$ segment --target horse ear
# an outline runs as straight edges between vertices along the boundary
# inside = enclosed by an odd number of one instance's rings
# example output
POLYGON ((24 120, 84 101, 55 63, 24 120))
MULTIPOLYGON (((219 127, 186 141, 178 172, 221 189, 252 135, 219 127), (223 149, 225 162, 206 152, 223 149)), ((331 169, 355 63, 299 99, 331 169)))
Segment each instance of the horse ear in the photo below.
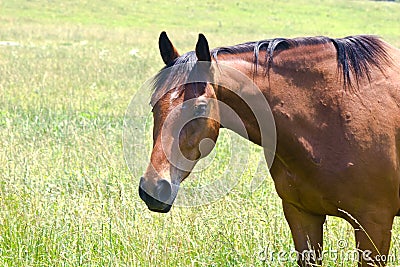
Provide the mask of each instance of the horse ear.
POLYGON ((199 36, 198 41, 196 45, 196 50, 195 48, 196 55, 199 61, 206 61, 211 62, 211 57, 208 42, 206 38, 203 34, 200 33, 199 36))
POLYGON ((162 31, 159 38, 159 48, 161 56, 165 64, 168 65, 174 61, 178 56, 179 58, 179 54, 176 49, 173 45, 171 41, 169 39, 165 31, 162 31))

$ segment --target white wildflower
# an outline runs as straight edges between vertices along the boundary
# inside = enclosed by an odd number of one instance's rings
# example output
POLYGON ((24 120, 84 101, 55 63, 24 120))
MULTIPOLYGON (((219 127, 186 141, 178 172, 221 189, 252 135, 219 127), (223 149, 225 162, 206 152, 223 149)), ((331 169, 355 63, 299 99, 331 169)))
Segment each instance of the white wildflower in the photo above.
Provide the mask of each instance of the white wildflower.
POLYGON ((134 56, 138 56, 138 54, 139 50, 137 49, 132 49, 131 51, 130 49, 129 55, 134 56))

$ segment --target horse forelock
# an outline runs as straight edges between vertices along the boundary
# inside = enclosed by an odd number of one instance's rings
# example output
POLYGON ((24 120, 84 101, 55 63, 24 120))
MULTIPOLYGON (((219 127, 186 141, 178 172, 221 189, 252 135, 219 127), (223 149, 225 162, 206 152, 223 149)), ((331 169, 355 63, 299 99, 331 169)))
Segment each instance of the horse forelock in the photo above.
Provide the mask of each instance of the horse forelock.
POLYGON ((194 51, 190 51, 177 58, 170 64, 166 66, 157 73, 151 81, 151 85, 153 89, 153 91, 150 103, 153 107, 162 96, 166 94, 170 91, 176 95, 180 95, 181 91, 184 90, 184 86, 180 86, 185 84, 191 72, 197 61, 196 55, 194 51))

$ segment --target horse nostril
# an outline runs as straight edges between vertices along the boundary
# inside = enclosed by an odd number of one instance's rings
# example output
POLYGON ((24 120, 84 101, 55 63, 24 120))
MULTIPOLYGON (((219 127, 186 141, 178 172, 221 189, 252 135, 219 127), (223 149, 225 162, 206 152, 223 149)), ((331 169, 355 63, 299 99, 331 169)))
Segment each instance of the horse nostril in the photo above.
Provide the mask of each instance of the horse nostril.
POLYGON ((157 190, 156 192, 158 200, 165 203, 170 199, 172 192, 172 188, 170 182, 164 179, 163 179, 158 182, 157 190))

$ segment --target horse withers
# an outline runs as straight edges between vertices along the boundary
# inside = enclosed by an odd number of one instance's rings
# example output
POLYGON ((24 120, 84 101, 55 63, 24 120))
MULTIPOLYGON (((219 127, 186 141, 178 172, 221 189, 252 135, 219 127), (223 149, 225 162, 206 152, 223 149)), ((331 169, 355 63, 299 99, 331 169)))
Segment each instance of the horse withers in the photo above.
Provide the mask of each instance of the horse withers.
POLYGON ((181 182, 188 176, 198 160, 210 153, 222 127, 238 132, 239 125, 244 125, 247 139, 264 147, 266 157, 271 152, 262 140, 264 134, 260 128, 260 117, 253 114, 253 108, 243 99, 252 98, 252 88, 242 88, 242 83, 228 73, 217 75, 219 66, 225 66, 237 70, 254 82, 271 110, 275 121, 277 137, 275 159, 270 170, 278 194, 282 200, 285 217, 291 230, 296 251, 300 252, 313 250, 315 257, 307 258, 299 257, 298 264, 304 267, 322 263, 323 225, 327 215, 344 218, 354 227, 360 266, 383 265, 389 252, 392 225, 395 216, 400 214, 400 51, 377 37, 364 35, 335 39, 325 37, 279 38, 217 48, 210 51, 206 38, 200 33, 195 50, 181 56, 163 31, 159 39, 159 49, 166 68, 177 68, 165 77, 156 76, 152 101, 154 121, 153 138, 153 147, 149 166, 140 181, 139 194, 150 210, 158 212, 168 212, 176 196, 181 182), (234 118, 228 113, 221 111, 221 103, 229 107, 238 115, 234 118), (182 85, 182 81, 194 75, 201 78, 182 85), (231 85, 229 89, 221 85, 221 78, 231 85))

